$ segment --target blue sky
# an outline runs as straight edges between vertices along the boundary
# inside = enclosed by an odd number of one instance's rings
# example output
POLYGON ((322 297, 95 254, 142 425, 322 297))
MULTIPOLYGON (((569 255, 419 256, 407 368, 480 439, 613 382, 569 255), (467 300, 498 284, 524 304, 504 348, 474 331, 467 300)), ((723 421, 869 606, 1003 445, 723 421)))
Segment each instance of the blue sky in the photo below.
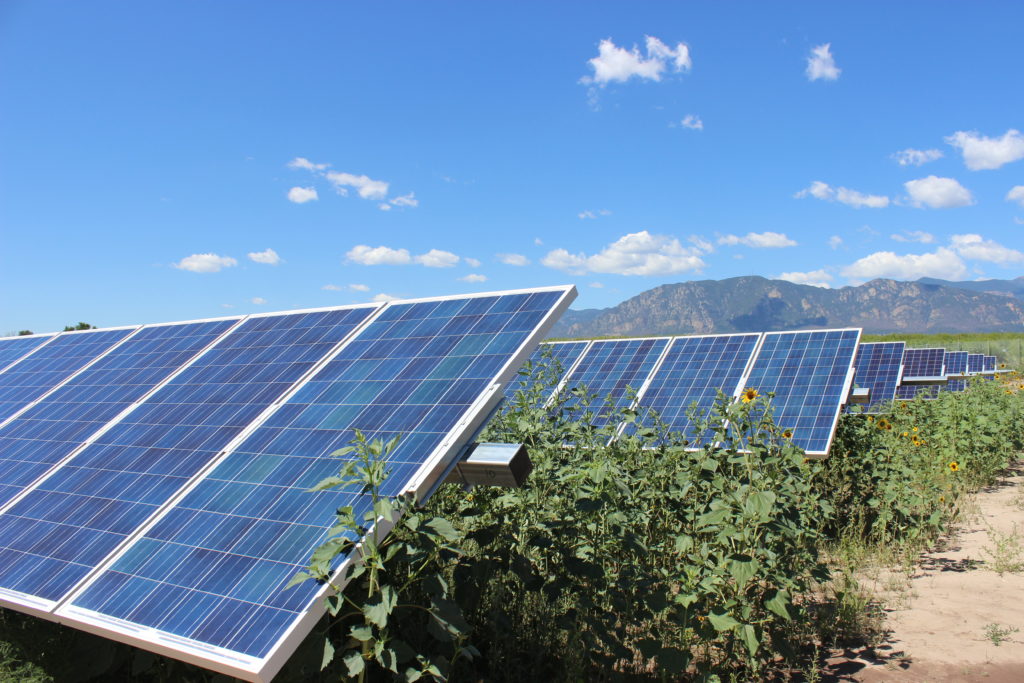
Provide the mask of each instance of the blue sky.
POLYGON ((783 3, 618 3, 62 2, 6 0, 0 11, 0 333, 25 328, 44 332, 81 319, 103 326, 360 302, 388 296, 410 297, 573 283, 581 290, 575 307, 607 307, 659 284, 754 274, 838 287, 880 277, 1008 278, 1024 274, 1024 42, 1024 3, 783 3))

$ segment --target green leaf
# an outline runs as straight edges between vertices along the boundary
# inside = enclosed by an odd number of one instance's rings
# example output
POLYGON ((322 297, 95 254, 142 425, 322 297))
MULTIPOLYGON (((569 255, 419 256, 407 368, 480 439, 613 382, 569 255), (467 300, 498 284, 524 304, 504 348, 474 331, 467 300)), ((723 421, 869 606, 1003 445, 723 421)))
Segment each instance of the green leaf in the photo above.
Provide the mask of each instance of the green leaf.
POLYGON ((790 602, 790 598, 787 591, 781 589, 776 591, 774 595, 769 599, 765 603, 766 608, 777 615, 787 620, 792 619, 788 609, 790 602))
POLYGON ((335 649, 329 638, 325 638, 324 643, 324 648, 321 666, 321 670, 325 669, 333 659, 335 654, 335 649))
POLYGON ((659 669, 670 674, 682 674, 686 671, 692 655, 687 651, 678 648, 670 647, 665 647, 659 652, 657 657, 659 669))
POLYGON ((387 624, 388 618, 397 603, 397 594, 391 586, 385 585, 381 589, 379 602, 369 603, 363 606, 363 612, 367 621, 383 629, 387 624))
POLYGON ((749 624, 744 624, 740 630, 740 635, 748 650, 751 657, 755 657, 760 645, 759 639, 755 627, 749 624))
POLYGON ((749 514, 753 514, 763 518, 769 516, 776 500, 776 495, 769 491, 760 491, 753 494, 746 500, 745 507, 745 511, 749 514))
POLYGON ((740 623, 728 614, 730 613, 724 611, 720 613, 712 612, 707 616, 712 625, 717 631, 722 632, 731 630, 740 624, 740 623))
POLYGON ((349 677, 353 678, 357 676, 363 671, 365 664, 361 652, 357 650, 347 650, 343 657, 343 662, 346 668, 349 677))
POLYGON ((678 535, 675 540, 675 550, 679 553, 684 553, 690 550, 693 546, 693 540, 690 536, 684 535, 678 535))
POLYGON ((449 542, 454 542, 458 540, 460 535, 449 521, 441 517, 435 517, 426 522, 426 526, 433 530, 435 534, 440 536, 449 542))
POLYGON ((754 575, 758 568, 758 564, 756 560, 748 555, 736 554, 731 557, 729 567, 730 573, 736 582, 738 586, 742 588, 754 575))
POLYGON ((350 636, 360 642, 367 642, 373 638, 373 633, 371 625, 362 624, 360 625, 353 625, 350 629, 350 636))
POLYGON ((730 512, 729 508, 723 507, 718 509, 712 510, 699 516, 697 520, 697 528, 719 524, 726 519, 730 512))

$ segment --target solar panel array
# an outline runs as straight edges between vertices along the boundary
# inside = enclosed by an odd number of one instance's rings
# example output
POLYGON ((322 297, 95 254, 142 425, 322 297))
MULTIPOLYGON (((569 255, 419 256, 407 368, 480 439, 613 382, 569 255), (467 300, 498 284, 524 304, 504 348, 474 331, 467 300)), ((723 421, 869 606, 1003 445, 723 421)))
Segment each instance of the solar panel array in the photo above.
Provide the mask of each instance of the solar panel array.
POLYGON ((521 369, 519 379, 508 384, 505 393, 505 400, 512 402, 527 400, 532 406, 543 405, 557 388, 559 381, 571 370, 590 344, 590 341, 570 341, 568 342, 550 342, 539 345, 530 357, 528 365, 521 369), (538 395, 532 394, 536 382, 541 384, 538 395))
POLYGON ((389 460, 388 496, 408 491, 422 498, 433 488, 501 396, 504 385, 576 293, 568 287, 479 295, 59 335, 3 372, 14 419, 0 429, 0 481, 8 498, 0 507, 0 603, 250 680, 268 679, 320 616, 325 589, 311 581, 285 592, 281 588, 308 560, 343 504, 366 509, 368 498, 346 491, 310 492, 308 488, 343 465, 331 452, 352 442, 357 429, 371 439, 401 437, 389 460))
MULTIPOLYGON (((905 350, 905 342, 860 343, 856 356, 854 381, 856 386, 869 389, 869 408, 866 412, 874 412, 884 408, 885 404, 893 399, 902 374, 903 358, 905 350)), ((850 412, 853 406, 848 404, 846 411, 850 412)))
POLYGON ((33 351, 38 347, 52 339, 54 335, 33 335, 29 336, 21 336, 0 338, 0 372, 3 372, 9 366, 33 351))

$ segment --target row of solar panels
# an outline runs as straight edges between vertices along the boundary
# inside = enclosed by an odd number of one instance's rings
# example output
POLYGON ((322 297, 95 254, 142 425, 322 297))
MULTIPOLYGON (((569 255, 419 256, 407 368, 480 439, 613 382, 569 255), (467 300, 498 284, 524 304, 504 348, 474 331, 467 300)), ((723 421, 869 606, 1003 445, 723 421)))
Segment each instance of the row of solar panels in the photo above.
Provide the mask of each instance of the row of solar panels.
POLYGON ((309 491, 313 485, 344 465, 332 452, 351 443, 357 429, 371 439, 401 436, 388 458, 391 472, 383 494, 409 492, 422 498, 441 482, 461 452, 500 401, 504 386, 576 294, 571 286, 500 293, 0 339, 0 604, 61 622, 249 680, 269 680, 320 617, 326 588, 311 582, 283 590, 323 540, 339 506, 369 510, 367 497, 352 491, 309 491))
MULTIPOLYGON (((746 387, 762 393, 773 392, 774 420, 791 431, 793 442, 812 455, 827 455, 841 407, 846 401, 854 376, 854 362, 861 331, 857 329, 818 330, 654 338, 556 342, 542 345, 531 357, 531 372, 542 371, 553 358, 564 371, 560 381, 542 400, 557 392, 566 397, 563 407, 574 417, 587 417, 595 427, 604 427, 623 408, 635 407, 639 412, 635 425, 654 426, 653 412, 669 430, 683 435, 695 446, 708 441, 710 434, 699 432, 691 420, 690 408, 695 404, 701 413, 708 413, 720 391, 737 400, 746 387), (582 384, 597 399, 590 405, 581 405, 587 399, 567 391, 582 384)), ((510 387, 506 398, 515 401, 517 387, 510 387)), ((626 432, 627 425, 619 425, 616 433, 626 432)))
POLYGON ((968 375, 995 373, 996 357, 933 349, 907 349, 904 342, 859 343, 860 329, 828 330, 557 342, 543 343, 531 357, 522 383, 508 387, 505 398, 513 403, 538 400, 548 406, 556 394, 563 396, 558 408, 567 410, 570 419, 587 419, 595 428, 605 427, 627 407, 639 411, 635 423, 615 425, 615 434, 633 433, 638 426, 654 426, 655 417, 668 431, 683 435, 693 448, 705 443, 713 436, 693 422, 692 407, 705 416, 720 392, 736 400, 749 388, 761 393, 772 392, 775 423, 791 432, 793 442, 811 455, 825 455, 829 450, 840 410, 862 410, 853 404, 866 403, 869 410, 882 408, 895 398, 911 398, 923 387, 932 392, 937 381, 945 391, 966 389, 968 375), (538 397, 528 389, 542 376, 554 380, 538 397), (592 397, 588 399, 569 390, 583 386, 592 397))

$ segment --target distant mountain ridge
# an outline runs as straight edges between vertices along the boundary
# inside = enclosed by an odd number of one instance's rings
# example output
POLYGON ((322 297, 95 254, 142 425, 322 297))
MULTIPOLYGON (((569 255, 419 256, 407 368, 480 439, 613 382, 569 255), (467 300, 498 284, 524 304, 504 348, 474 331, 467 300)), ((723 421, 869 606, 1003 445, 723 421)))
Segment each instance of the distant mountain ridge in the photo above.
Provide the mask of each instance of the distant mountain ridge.
POLYGON ((834 327, 862 327, 866 333, 919 332, 1024 332, 1024 278, 966 283, 925 280, 913 282, 878 279, 856 286, 826 289, 751 275, 721 280, 705 280, 663 285, 649 290, 608 309, 568 310, 550 333, 552 337, 636 336, 722 333, 834 327), (977 291, 975 285, 991 288, 977 291))

